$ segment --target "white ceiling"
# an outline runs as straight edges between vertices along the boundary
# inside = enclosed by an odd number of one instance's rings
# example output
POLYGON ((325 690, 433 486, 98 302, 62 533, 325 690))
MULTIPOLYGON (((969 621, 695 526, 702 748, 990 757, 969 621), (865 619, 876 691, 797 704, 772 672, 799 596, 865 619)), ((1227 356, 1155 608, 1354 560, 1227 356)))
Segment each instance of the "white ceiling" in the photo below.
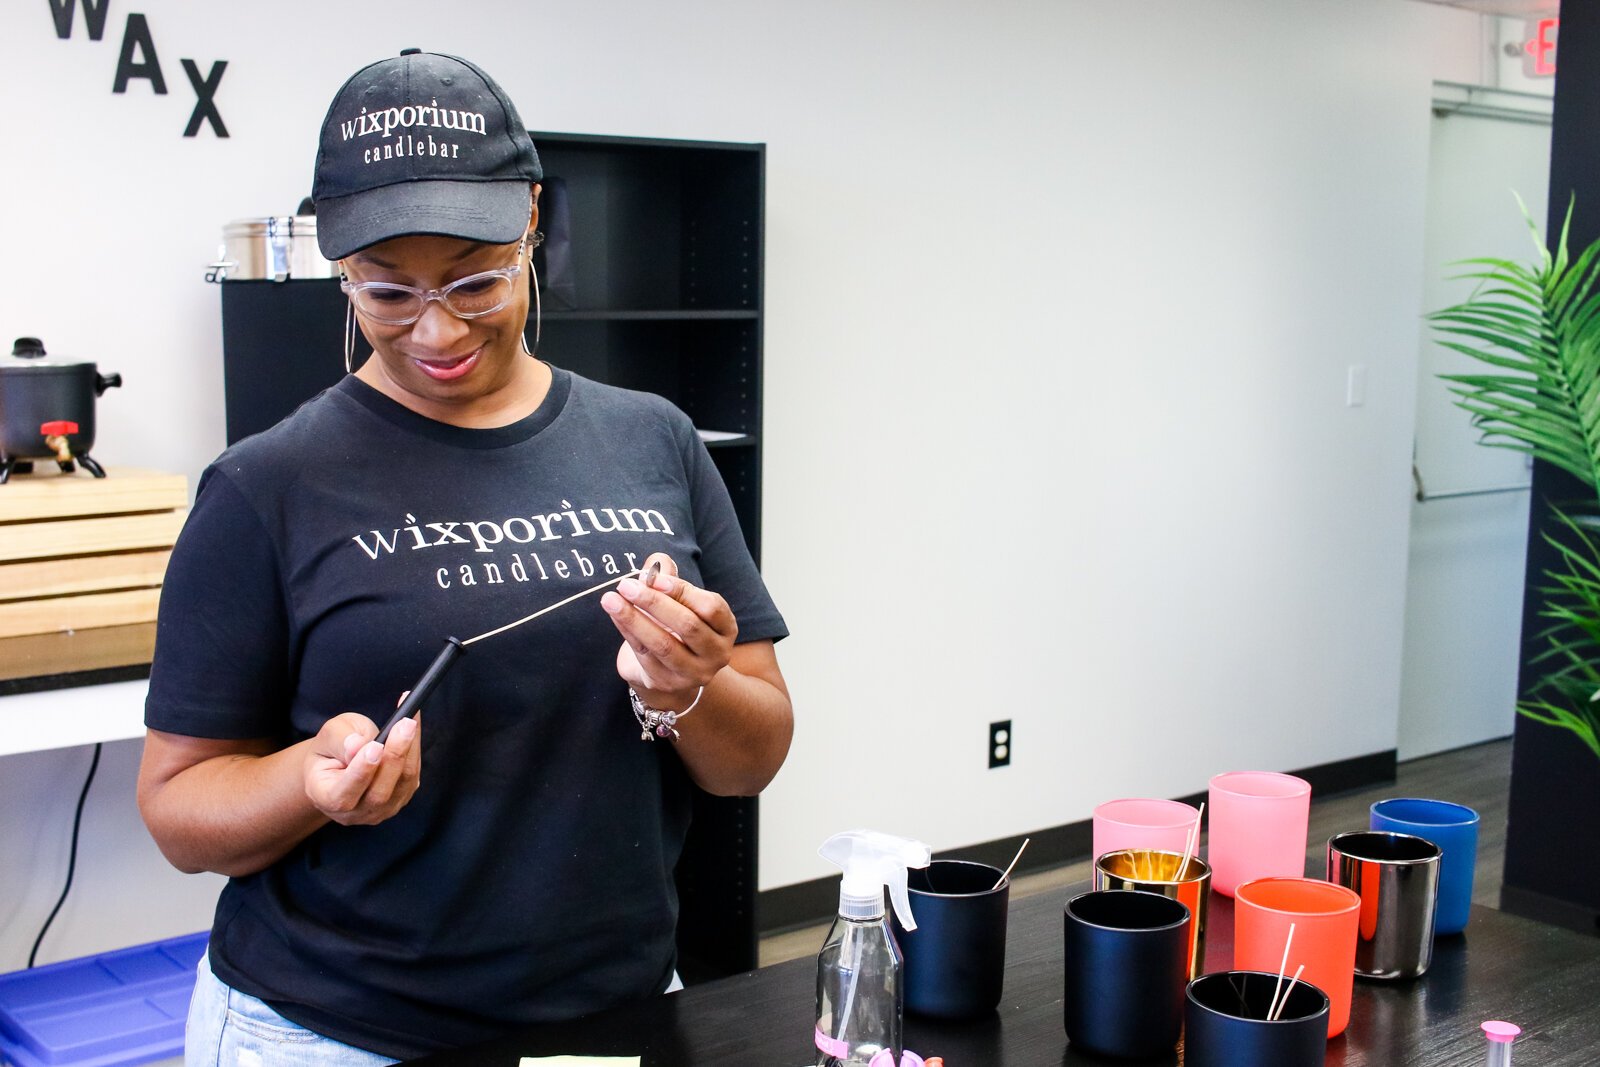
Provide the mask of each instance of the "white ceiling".
POLYGON ((1485 14, 1526 18, 1556 17, 1559 13, 1559 0, 1423 0, 1428 2, 1452 6, 1485 14))

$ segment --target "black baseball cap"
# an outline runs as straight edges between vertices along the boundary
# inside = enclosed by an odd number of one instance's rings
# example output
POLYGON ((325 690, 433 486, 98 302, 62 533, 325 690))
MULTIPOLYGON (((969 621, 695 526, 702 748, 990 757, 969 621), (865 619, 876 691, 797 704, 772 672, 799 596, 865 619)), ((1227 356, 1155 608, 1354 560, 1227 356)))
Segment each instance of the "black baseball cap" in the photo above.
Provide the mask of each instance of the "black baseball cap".
POLYGON ((400 56, 372 63, 352 75, 336 94, 323 123, 313 185, 319 247, 326 258, 336 260, 389 238, 419 234, 448 236, 493 243, 510 243, 524 234, 530 217, 529 185, 543 179, 538 154, 512 102, 483 69, 459 57, 405 49, 400 56))

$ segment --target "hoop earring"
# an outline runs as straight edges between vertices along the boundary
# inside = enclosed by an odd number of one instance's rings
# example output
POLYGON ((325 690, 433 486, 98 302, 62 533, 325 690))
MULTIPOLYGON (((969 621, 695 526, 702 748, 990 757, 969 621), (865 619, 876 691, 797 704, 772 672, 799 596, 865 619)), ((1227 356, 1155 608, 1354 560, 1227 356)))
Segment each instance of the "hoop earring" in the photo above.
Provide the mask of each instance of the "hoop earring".
POLYGON ((535 306, 535 340, 533 350, 529 349, 526 339, 525 329, 520 335, 523 354, 531 357, 536 356, 542 333, 542 312, 537 273, 532 264, 530 256, 529 268, 532 282, 532 289, 535 306))
POLYGON ((347 374, 353 373, 354 326, 353 313, 353 304, 347 302, 347 310, 344 341, 344 363, 347 374))

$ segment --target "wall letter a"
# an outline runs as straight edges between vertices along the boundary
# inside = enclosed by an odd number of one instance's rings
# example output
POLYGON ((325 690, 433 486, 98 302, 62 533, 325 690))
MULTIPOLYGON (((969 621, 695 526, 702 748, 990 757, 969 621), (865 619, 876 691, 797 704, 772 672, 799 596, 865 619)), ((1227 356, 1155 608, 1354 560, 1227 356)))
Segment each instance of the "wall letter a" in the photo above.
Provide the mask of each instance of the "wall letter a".
MULTIPOLYGON (((109 0, 83 0, 86 24, 91 40, 97 41, 102 39, 109 7, 109 0)), ((76 0, 49 0, 58 38, 67 39, 71 38, 76 0)))
POLYGON ((146 19, 143 14, 134 13, 127 17, 113 88, 114 93, 125 93, 129 79, 144 78, 150 81, 154 93, 164 95, 167 91, 146 19), (134 62, 135 48, 145 58, 140 62, 134 62))

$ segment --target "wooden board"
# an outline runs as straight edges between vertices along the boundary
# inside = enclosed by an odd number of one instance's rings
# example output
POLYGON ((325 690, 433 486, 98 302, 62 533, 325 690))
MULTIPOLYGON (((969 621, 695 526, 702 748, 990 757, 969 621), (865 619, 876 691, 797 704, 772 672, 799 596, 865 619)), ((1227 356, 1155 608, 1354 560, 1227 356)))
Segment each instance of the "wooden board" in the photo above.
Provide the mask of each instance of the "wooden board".
POLYGON ((0 562, 126 551, 140 549, 167 548, 173 546, 188 509, 98 517, 74 518, 48 522, 42 521, 20 522, 0 527, 0 562))
POLYGON ((155 621, 160 593, 159 588, 150 588, 6 602, 0 604, 0 638, 36 634, 80 630, 155 621))
POLYGON ((148 664, 153 654, 156 627, 154 623, 140 624, 15 637, 0 639, 0 680, 43 677, 148 664))
POLYGON ((0 563, 0 602, 39 597, 49 597, 88 592, 160 586, 171 550, 161 549, 102 555, 7 563, 0 563))
POLYGON ((134 670, 150 661, 160 590, 172 549, 187 514, 188 492, 184 476, 153 470, 112 467, 101 480, 81 470, 68 475, 43 462, 30 474, 14 474, 0 489, 0 681, 18 684, 50 678, 63 685, 70 676, 134 670))
POLYGON ((32 474, 13 474, 7 483, 0 486, 0 523, 62 518, 75 516, 120 514, 181 509, 188 504, 186 479, 182 475, 136 468, 107 468, 107 477, 99 480, 81 469, 71 474, 63 474, 50 463, 39 463, 32 474))

